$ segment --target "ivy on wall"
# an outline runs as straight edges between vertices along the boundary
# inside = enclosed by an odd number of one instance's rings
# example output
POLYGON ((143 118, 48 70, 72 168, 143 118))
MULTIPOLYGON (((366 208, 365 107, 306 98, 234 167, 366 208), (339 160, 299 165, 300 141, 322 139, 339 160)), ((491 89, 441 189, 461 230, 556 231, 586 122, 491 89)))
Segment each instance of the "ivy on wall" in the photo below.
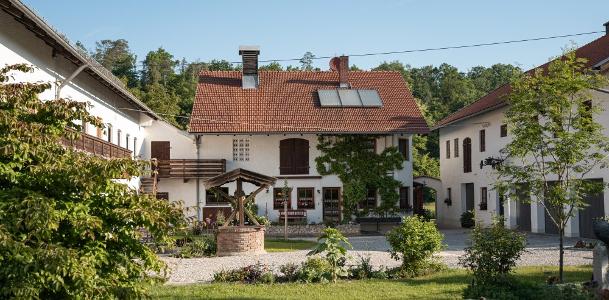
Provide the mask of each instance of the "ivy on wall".
POLYGON ((381 202, 376 213, 386 215, 394 211, 399 198, 398 189, 401 183, 392 177, 390 172, 401 169, 404 159, 396 147, 388 147, 378 154, 374 149, 375 141, 378 136, 368 135, 353 135, 325 136, 318 136, 317 149, 321 151, 321 155, 316 158, 316 169, 322 175, 337 175, 343 184, 343 208, 345 216, 351 216, 357 212, 357 204, 366 198, 368 188, 376 189, 381 198, 381 202))

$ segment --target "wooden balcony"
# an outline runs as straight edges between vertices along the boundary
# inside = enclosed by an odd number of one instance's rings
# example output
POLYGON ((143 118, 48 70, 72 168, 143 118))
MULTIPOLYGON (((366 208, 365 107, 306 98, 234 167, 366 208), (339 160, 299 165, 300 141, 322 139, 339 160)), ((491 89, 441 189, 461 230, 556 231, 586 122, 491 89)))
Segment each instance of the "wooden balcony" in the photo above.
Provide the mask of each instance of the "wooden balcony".
POLYGON ((158 175, 159 178, 182 178, 186 179, 193 178, 208 178, 225 173, 226 171, 226 159, 172 159, 170 160, 158 160, 158 167, 159 168, 158 175))
POLYGON ((87 152, 95 155, 104 157, 109 158, 128 158, 132 156, 132 151, 129 150, 99 138, 88 134, 82 133, 78 139, 74 140, 69 140, 64 137, 61 141, 63 145, 87 152))

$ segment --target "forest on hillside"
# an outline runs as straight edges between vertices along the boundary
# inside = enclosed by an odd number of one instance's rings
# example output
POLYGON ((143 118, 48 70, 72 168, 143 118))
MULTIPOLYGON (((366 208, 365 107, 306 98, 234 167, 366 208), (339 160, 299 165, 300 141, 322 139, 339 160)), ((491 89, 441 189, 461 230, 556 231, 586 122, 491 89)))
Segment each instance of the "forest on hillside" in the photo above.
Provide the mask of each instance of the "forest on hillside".
MULTIPOLYGON (((131 92, 168 121, 181 128, 186 128, 193 104, 197 82, 197 74, 203 70, 240 70, 240 65, 234 65, 225 60, 212 60, 207 62, 179 59, 161 47, 148 52, 145 58, 140 62, 130 48, 127 39, 99 40, 91 50, 78 41, 77 46, 90 55, 124 82, 131 92)), ((431 125, 453 112, 474 101, 490 91, 508 82, 522 72, 520 68, 509 64, 496 64, 489 67, 477 66, 465 71, 445 63, 436 66, 412 67, 399 61, 382 62, 371 70, 388 70, 400 72, 409 86, 427 121, 431 125)), ((428 135, 415 137, 413 156, 415 164, 415 175, 439 176, 439 146, 437 131, 428 135)), ((314 53, 306 52, 297 66, 292 65, 285 67, 276 62, 261 66, 263 70, 313 70, 314 53)), ((352 66, 351 70, 359 70, 358 66, 352 66)))

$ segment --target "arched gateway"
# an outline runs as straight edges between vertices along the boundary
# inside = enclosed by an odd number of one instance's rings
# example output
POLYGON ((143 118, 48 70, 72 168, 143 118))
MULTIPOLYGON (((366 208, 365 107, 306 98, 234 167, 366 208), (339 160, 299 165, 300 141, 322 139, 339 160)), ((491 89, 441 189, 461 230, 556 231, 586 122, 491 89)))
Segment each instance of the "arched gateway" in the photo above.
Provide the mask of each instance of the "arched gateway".
POLYGON ((245 205, 249 202, 254 200, 256 195, 262 191, 267 189, 275 184, 276 178, 239 168, 208 179, 203 182, 205 188, 216 193, 229 202, 232 207, 232 211, 224 225, 218 228, 217 241, 217 256, 226 256, 246 254, 255 254, 264 253, 264 226, 260 226, 255 217, 251 212, 245 209, 245 205), (226 193, 219 188, 221 186, 232 181, 236 181, 236 190, 233 196, 226 193), (243 190, 243 182, 252 184, 258 187, 255 191, 246 196, 243 190), (254 225, 250 226, 245 226, 245 214, 254 225), (236 218, 238 221, 237 226, 229 226, 236 218))

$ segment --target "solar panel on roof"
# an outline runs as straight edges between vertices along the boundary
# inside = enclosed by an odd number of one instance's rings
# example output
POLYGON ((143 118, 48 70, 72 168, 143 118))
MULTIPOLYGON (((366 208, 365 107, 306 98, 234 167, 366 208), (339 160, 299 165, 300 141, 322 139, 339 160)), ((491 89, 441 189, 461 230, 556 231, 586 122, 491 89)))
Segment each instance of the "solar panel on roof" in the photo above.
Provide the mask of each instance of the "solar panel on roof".
POLYGON ((363 106, 382 106, 382 102, 380 97, 377 91, 375 90, 368 90, 362 89, 358 91, 363 106))
POLYGON ((345 89, 339 89, 338 92, 342 106, 362 106, 362 102, 358 93, 357 90, 345 89))
POLYGON ((364 89, 336 89, 332 90, 318 90, 321 107, 378 107, 382 106, 381 98, 376 90, 364 89))
POLYGON ((337 90, 318 90, 319 100, 320 98, 320 103, 322 107, 334 107, 341 106, 341 103, 337 90))

